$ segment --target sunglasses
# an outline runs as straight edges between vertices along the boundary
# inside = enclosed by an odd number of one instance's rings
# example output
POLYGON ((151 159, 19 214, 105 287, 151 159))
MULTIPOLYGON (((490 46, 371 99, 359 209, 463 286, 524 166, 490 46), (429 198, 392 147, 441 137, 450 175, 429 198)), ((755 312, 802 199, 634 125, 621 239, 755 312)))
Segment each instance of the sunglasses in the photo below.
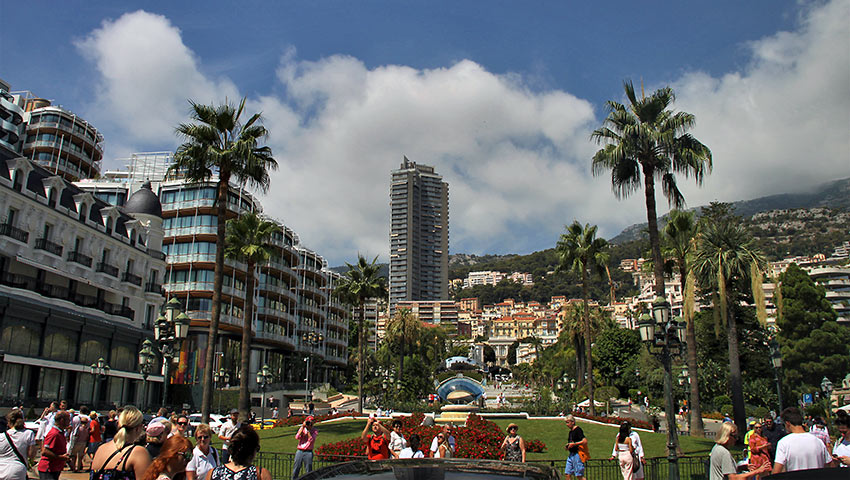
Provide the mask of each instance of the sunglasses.
POLYGON ((205 440, 210 439, 210 436, 206 435, 199 435, 195 437, 199 440, 205 440))
POLYGON ((189 423, 187 422, 177 422, 179 426, 180 425, 186 425, 189 423))

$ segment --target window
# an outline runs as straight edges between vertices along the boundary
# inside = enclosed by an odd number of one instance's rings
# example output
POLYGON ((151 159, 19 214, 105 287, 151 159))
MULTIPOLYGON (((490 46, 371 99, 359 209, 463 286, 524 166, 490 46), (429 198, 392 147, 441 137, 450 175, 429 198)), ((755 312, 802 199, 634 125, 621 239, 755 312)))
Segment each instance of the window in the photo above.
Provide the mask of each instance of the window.
POLYGON ((49 240, 50 238, 50 234, 52 229, 52 225, 45 223, 43 230, 43 233, 42 238, 49 240))
POLYGON ((108 249, 104 249, 102 253, 101 263, 107 264, 109 260, 110 252, 110 250, 108 249))
POLYGON ((5 223, 14 227, 16 219, 18 211, 17 210, 13 208, 9 208, 7 215, 6 221, 5 223))

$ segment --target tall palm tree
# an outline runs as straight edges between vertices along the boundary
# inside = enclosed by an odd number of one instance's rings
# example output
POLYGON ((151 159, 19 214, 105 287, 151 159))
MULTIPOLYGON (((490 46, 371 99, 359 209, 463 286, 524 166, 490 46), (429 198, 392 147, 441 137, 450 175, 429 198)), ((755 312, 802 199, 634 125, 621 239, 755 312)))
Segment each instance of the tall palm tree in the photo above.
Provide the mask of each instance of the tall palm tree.
POLYGON ((687 361, 690 385, 690 435, 704 437, 704 431, 699 394, 699 390, 697 370, 697 350, 695 330, 693 319, 694 295, 694 274, 691 267, 697 244, 698 225, 694 213, 675 209, 670 212, 667 223, 663 230, 664 257, 673 259, 679 271, 684 301, 683 315, 687 325, 687 361))
POLYGON ((638 190, 643 180, 649 234, 654 264, 655 290, 657 296, 664 296, 665 292, 663 264, 657 221, 655 193, 655 181, 660 180, 663 193, 672 207, 681 208, 684 204, 684 198, 677 186, 676 173, 693 177, 700 186, 705 174, 711 171, 712 159, 710 150, 687 132, 695 123, 695 116, 685 112, 673 112, 667 108, 676 100, 673 90, 668 87, 657 90, 648 97, 642 94, 638 99, 632 81, 626 80, 623 85, 630 105, 624 105, 614 101, 606 102, 609 112, 602 126, 591 133, 591 138, 604 147, 593 156, 592 169, 594 177, 610 170, 613 190, 617 198, 623 198, 638 190))
POLYGON ((417 346, 420 327, 417 316, 409 308, 398 308, 395 313, 389 320, 386 329, 387 340, 392 343, 397 343, 400 347, 400 354, 398 380, 400 381, 403 375, 404 369, 404 365, 405 347, 408 345, 417 346))
POLYGON ((220 105, 204 105, 189 101, 192 107, 191 118, 197 123, 182 123, 176 129, 177 134, 186 141, 177 148, 170 172, 181 175, 188 181, 193 183, 209 181, 216 172, 218 176, 216 201, 217 209, 217 228, 213 299, 203 376, 202 422, 208 422, 212 395, 214 354, 220 318, 223 275, 226 216, 230 181, 234 180, 240 185, 246 185, 266 191, 270 185, 269 171, 278 168, 270 147, 261 145, 269 133, 260 123, 262 117, 258 112, 243 123, 241 119, 245 103, 244 98, 237 107, 227 103, 220 105))
POLYGON ((252 338, 252 323, 254 306, 255 274, 256 266, 268 260, 275 248, 271 242, 274 235, 282 233, 280 226, 273 222, 263 219, 252 212, 227 221, 225 255, 229 258, 243 261, 247 264, 246 288, 241 349, 239 409, 240 421, 245 422, 250 418, 249 374, 250 346, 252 338))
MULTIPOLYGON (((760 282, 760 271, 765 264, 765 258, 757 248, 753 239, 746 228, 733 218, 705 221, 700 228, 699 243, 694 262, 694 269, 705 291, 715 292, 714 311, 719 310, 722 323, 726 328, 730 369, 730 388, 732 397, 735 423, 742 432, 745 428, 745 411, 740 362, 735 305, 746 291, 753 288, 754 279, 760 282)), ((758 285, 756 291, 762 286, 758 285)))
POLYGON ((608 244, 604 239, 596 237, 597 227, 587 224, 583 227, 577 220, 570 225, 566 227, 567 233, 561 235, 556 247, 559 263, 556 271, 570 271, 580 276, 583 295, 585 348, 590 410, 591 415, 595 415, 591 328, 589 305, 589 288, 590 276, 595 272, 602 276, 609 259, 607 252, 608 244))
POLYGON ((364 351, 366 322, 365 313, 365 304, 370 299, 387 297, 386 278, 379 276, 380 267, 377 263, 377 255, 370 264, 363 256, 358 254, 358 261, 356 266, 346 262, 348 269, 336 287, 336 293, 350 303, 357 305, 361 312, 358 328, 358 411, 363 412, 364 351))
POLYGON ((572 345, 576 355, 576 378, 578 389, 584 385, 586 368, 584 363, 586 359, 585 350, 585 345, 583 333, 583 322, 585 310, 582 305, 574 305, 562 307, 564 314, 563 332, 572 345))

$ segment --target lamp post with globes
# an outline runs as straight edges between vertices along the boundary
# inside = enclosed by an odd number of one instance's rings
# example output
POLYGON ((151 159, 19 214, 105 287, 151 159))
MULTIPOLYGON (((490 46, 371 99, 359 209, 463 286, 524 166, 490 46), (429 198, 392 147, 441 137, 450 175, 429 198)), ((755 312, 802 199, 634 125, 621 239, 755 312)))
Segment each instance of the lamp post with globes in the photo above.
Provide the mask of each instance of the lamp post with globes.
POLYGON ((770 358, 774 371, 778 400, 778 412, 781 413, 783 409, 782 391, 781 382, 780 370, 782 366, 782 357, 779 343, 775 337, 770 339, 769 343, 768 343, 770 351, 770 358))
POLYGON ((162 398, 162 406, 166 405, 168 385, 170 380, 169 372, 171 363, 179 359, 180 347, 183 341, 187 338, 190 321, 190 317, 181 311, 180 301, 173 297, 166 303, 164 314, 159 316, 154 325, 155 340, 159 345, 158 352, 163 356, 163 372, 164 376, 162 398))
POLYGON ((307 403, 312 397, 310 390, 310 366, 312 354, 311 350, 321 345, 324 340, 324 335, 320 332, 316 332, 311 330, 311 331, 303 333, 301 337, 302 344, 308 347, 308 356, 305 360, 306 364, 305 379, 305 408, 307 408, 307 403))
POLYGON ((228 372, 226 372, 224 368, 220 368, 217 372, 214 373, 213 378, 216 388, 219 394, 218 410, 221 414, 221 405, 222 399, 221 384, 229 384, 230 376, 228 372))
POLYGON ((832 382, 825 376, 824 376, 821 383, 821 389, 825 395, 825 414, 828 422, 831 415, 831 402, 832 398, 831 396, 834 386, 832 382))
POLYGON ((155 359, 154 346, 150 339, 145 339, 139 352, 138 357, 140 372, 143 378, 142 409, 146 409, 148 398, 148 376, 152 373, 155 363, 155 359))
POLYGON ((652 315, 645 314, 641 316, 638 326, 641 339, 647 347, 649 351, 661 361, 664 371, 665 416, 667 427, 667 440, 669 471, 668 480, 679 480, 679 473, 677 453, 678 447, 678 436, 673 393, 673 385, 672 362, 673 358, 684 353, 686 346, 685 338, 687 325, 672 318, 670 304, 662 297, 657 297, 652 304, 652 315))
POLYGON ((265 394, 267 385, 271 383, 273 378, 272 373, 270 369, 267 364, 264 364, 258 372, 257 371, 256 378, 257 383, 260 387, 262 392, 261 418, 260 427, 261 429, 264 428, 264 424, 265 394))
POLYGON ((96 408, 103 381, 107 378, 111 367, 106 362, 104 358, 100 357, 96 362, 90 365, 90 372, 94 378, 93 401, 93 407, 96 408))

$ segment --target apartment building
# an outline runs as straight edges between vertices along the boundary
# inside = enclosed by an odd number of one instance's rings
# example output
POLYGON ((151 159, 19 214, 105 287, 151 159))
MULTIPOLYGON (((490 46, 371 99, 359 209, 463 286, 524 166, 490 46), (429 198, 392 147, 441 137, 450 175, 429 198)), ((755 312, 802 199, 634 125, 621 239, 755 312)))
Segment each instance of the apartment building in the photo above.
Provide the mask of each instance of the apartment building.
POLYGON ((163 377, 155 373, 147 379, 149 386, 145 390, 138 366, 138 353, 144 340, 152 337, 152 325, 165 300, 161 286, 166 267, 162 246, 163 236, 160 202, 148 186, 141 187, 128 198, 123 208, 116 207, 69 182, 65 176, 23 157, 4 157, 0 153, 0 209, 4 216, 0 231, 0 350, 5 351, 0 389, 0 401, 30 405, 61 399, 92 405, 135 403, 142 406, 160 394, 163 377), (101 358, 111 367, 107 375, 102 379, 90 373, 90 366, 101 358))
POLYGON ((449 206, 448 199, 448 186, 431 166, 416 164, 405 157, 400 168, 391 172, 392 180, 390 192, 391 209, 389 290, 390 312, 394 312, 400 301, 439 301, 448 299, 449 206))

